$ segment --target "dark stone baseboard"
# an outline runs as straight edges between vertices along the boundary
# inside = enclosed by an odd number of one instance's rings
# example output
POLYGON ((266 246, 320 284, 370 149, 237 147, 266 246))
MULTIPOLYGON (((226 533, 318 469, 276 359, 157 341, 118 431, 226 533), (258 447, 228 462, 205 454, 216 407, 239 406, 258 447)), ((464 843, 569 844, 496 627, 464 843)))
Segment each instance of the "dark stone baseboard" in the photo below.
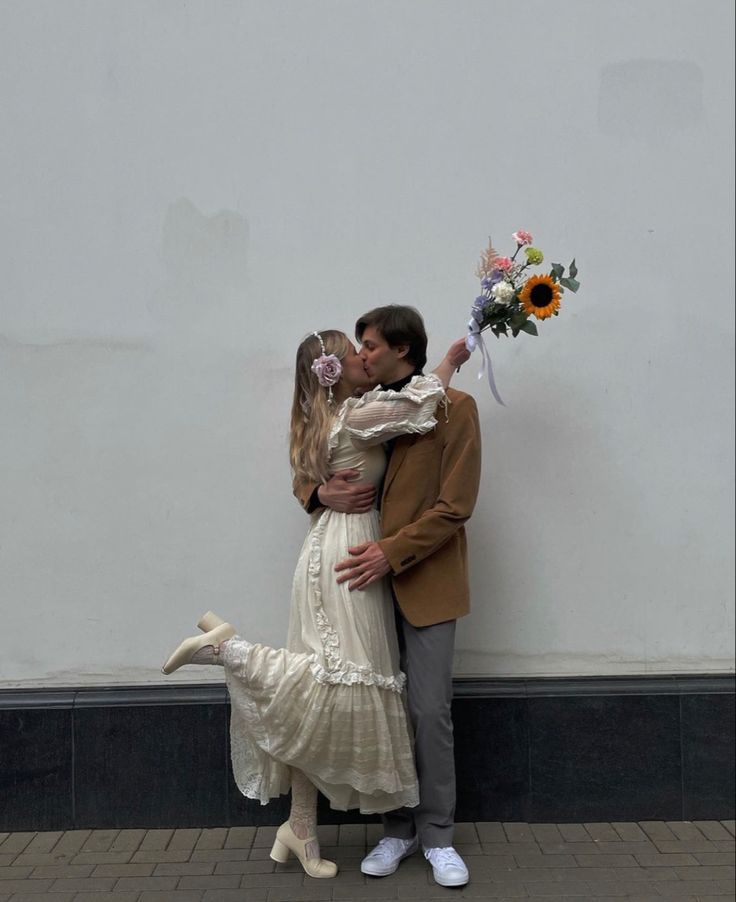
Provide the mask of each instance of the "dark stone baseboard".
MULTIPOLYGON (((734 678, 733 674, 531 679, 457 679, 453 707, 458 785, 457 820, 551 822, 723 819, 734 818, 734 678)), ((191 685, 0 691, 0 831, 92 828, 221 826, 280 823, 289 809, 286 797, 263 806, 243 798, 233 782, 229 761, 228 700, 224 685, 191 685)), ((321 820, 327 824, 369 820, 354 812, 334 812, 321 800, 321 820)))

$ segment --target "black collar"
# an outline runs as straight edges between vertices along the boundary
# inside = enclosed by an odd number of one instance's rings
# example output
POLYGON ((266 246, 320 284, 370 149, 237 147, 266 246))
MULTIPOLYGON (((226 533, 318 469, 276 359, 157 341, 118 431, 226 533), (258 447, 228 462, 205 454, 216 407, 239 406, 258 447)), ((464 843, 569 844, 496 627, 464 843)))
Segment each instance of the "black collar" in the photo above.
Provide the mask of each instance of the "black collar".
POLYGON ((388 384, 380 386, 385 390, 401 391, 416 375, 423 375, 420 369, 416 369, 414 372, 403 378, 395 382, 388 384))

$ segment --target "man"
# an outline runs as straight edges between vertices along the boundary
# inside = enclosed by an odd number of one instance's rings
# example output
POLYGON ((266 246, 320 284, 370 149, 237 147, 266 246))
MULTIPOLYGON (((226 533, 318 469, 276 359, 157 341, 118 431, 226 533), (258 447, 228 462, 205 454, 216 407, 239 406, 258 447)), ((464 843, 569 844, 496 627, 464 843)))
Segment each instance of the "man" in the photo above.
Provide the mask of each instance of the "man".
MULTIPOLYGON (((425 435, 406 435, 388 443, 389 459, 380 501, 382 539, 349 549, 351 557, 337 565, 339 583, 347 580, 352 591, 390 574, 396 607, 403 670, 407 675, 407 699, 414 732, 420 806, 383 815, 385 836, 363 861, 360 870, 375 877, 395 873, 402 859, 414 853, 420 842, 438 885, 463 886, 470 879, 466 865, 453 847, 455 776, 451 708, 455 620, 469 612, 469 589, 464 524, 474 508, 480 479, 480 429, 475 401, 467 394, 449 388, 447 407, 438 409, 436 429, 425 435)), ((421 316, 411 307, 391 305, 374 309, 359 319, 355 328, 367 374, 384 388, 399 390, 425 366, 427 338, 421 316)), ((322 486, 295 486, 295 493, 308 511, 321 505, 349 513, 369 510, 375 500, 372 486, 354 482, 358 471, 341 471, 322 486)))

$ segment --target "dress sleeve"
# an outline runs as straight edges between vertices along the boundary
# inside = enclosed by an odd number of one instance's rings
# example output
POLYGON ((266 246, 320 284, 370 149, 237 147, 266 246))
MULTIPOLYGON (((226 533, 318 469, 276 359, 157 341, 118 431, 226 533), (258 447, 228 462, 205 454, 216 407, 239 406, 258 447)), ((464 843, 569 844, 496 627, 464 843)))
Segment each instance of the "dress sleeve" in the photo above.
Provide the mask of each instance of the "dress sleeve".
POLYGON ((427 376, 415 376, 401 391, 377 389, 366 393, 360 398, 350 398, 345 402, 346 407, 343 425, 355 444, 364 447, 381 443, 405 434, 413 433, 424 434, 431 431, 436 425, 435 413, 438 403, 445 398, 445 391, 439 378, 431 374, 427 376))

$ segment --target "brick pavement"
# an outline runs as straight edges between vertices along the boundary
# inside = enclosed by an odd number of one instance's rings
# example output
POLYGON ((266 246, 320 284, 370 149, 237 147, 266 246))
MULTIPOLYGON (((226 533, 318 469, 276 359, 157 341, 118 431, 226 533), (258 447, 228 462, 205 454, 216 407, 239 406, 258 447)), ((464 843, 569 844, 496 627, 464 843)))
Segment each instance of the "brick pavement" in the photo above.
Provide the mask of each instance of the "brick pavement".
POLYGON ((364 900, 427 900, 444 899, 506 900, 535 899, 539 902, 623 902, 734 902, 734 821, 585 824, 466 823, 457 826, 456 845, 471 867, 471 883, 463 889, 438 888, 421 853, 403 862, 396 874, 382 879, 365 878, 359 871, 359 860, 380 835, 380 824, 319 827, 324 855, 338 861, 341 873, 332 881, 307 878, 294 860, 281 866, 268 858, 275 827, 159 830, 79 830, 63 832, 0 833, 0 902, 217 902, 360 902, 364 900))

